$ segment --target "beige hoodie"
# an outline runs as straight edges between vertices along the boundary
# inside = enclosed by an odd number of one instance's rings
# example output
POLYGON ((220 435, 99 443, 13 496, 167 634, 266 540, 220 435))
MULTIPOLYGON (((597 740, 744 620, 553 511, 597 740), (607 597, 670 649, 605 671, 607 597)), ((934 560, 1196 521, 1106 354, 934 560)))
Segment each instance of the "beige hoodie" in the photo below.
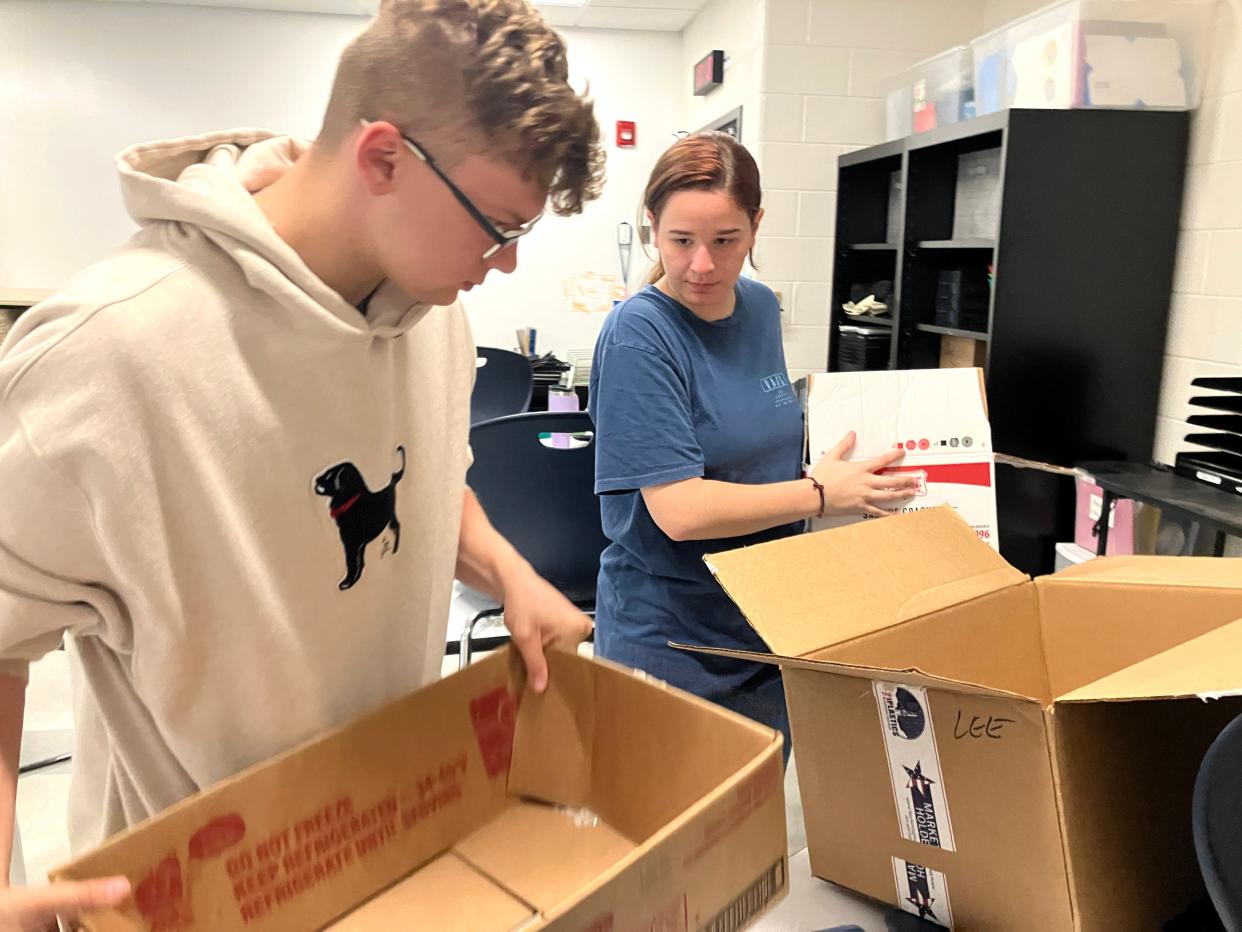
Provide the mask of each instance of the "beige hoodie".
POLYGON ((121 252, 78 275, 61 293, 22 316, 0 351, 0 671, 24 677, 28 662, 55 648, 66 631, 74 664, 78 740, 70 817, 72 845, 79 850, 237 771, 434 678, 442 658, 468 456, 468 415, 475 353, 463 311, 417 305, 387 284, 374 295, 366 317, 320 281, 274 232, 250 195, 285 171, 305 145, 260 131, 236 131, 134 147, 118 156, 125 203, 142 228, 121 252))

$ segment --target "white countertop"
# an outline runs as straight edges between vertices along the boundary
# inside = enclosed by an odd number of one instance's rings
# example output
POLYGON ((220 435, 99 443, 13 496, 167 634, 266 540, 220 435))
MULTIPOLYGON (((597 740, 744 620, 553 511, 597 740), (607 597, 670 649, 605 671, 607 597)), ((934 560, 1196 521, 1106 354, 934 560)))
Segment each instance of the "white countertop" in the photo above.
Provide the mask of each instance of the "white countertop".
POLYGON ((50 297, 53 292, 49 290, 38 289, 0 288, 0 306, 28 307, 50 297))

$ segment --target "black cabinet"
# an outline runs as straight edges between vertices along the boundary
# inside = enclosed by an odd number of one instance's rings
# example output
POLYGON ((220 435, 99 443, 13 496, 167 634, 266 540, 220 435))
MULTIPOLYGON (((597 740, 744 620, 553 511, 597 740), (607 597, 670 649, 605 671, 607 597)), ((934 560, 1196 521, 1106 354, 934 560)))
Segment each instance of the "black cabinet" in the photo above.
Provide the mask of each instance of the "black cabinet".
MULTIPOLYGON (((1188 112, 1009 110, 845 155, 840 158, 829 371, 855 367, 858 355, 839 356, 841 327, 869 330, 873 343, 889 333, 887 358, 874 363, 893 368, 935 368, 952 342, 955 358, 973 358, 984 367, 996 451, 1064 466, 1091 459, 1148 461, 1152 450, 1188 144, 1188 112), (890 312, 883 318, 849 317, 841 305, 876 284, 891 283, 890 312)), ((1056 540, 1072 540, 1073 487, 1066 479, 997 466, 999 519, 1002 553, 1029 574, 1051 571, 1056 540)))

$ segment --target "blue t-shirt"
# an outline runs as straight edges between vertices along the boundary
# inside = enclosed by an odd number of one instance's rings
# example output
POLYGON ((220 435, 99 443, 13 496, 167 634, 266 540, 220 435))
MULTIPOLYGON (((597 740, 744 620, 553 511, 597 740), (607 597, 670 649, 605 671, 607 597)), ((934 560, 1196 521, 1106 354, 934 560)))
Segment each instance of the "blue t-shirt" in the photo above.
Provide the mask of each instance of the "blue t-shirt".
POLYGON ((596 493, 600 495, 603 530, 611 542, 602 556, 597 601, 597 649, 602 656, 645 670, 677 686, 704 696, 740 686, 753 676, 774 675, 775 670, 750 663, 670 650, 667 641, 760 651, 767 648, 708 571, 702 556, 799 533, 801 522, 742 537, 690 542, 674 542, 654 524, 639 489, 697 477, 733 483, 759 484, 793 480, 801 475, 803 428, 801 410, 788 378, 783 351, 778 303, 771 289, 743 278, 735 285, 736 309, 728 319, 709 323, 650 285, 618 306, 605 322, 595 348, 588 407, 596 426, 596 493))

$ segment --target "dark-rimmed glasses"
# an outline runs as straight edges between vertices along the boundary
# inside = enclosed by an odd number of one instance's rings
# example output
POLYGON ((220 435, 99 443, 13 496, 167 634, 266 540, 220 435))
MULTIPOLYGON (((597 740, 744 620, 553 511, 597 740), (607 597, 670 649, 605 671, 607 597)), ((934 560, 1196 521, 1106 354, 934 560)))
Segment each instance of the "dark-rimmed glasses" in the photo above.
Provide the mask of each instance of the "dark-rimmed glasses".
MULTIPOLYGON (((542 212, 530 220, 510 229, 501 229, 471 201, 469 197, 459 188, 437 164, 419 143, 398 129, 401 138, 409 150, 418 158, 443 182, 459 203, 484 232, 494 241, 492 246, 487 249, 481 258, 489 260, 527 234, 543 216, 542 212)), ((365 126, 374 121, 364 120, 361 122, 365 126)))

